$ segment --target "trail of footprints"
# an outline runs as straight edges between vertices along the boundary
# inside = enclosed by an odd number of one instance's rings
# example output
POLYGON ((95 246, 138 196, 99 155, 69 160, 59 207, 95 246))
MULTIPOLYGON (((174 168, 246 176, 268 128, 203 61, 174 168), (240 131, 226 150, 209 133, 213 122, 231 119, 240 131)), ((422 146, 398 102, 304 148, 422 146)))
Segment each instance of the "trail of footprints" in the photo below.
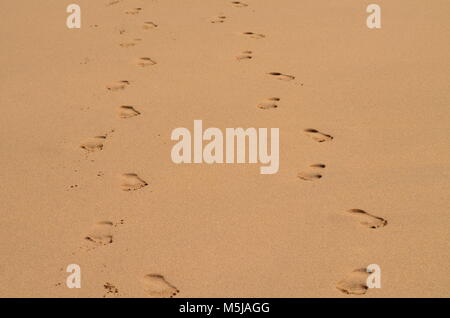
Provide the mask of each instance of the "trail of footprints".
MULTIPOLYGON (((147 274, 142 279, 143 289, 148 297, 173 297, 180 293, 178 289, 173 285, 161 274, 147 274)), ((346 294, 364 295, 368 289, 366 282, 369 275, 365 268, 355 270, 336 283, 336 288, 346 294)), ((114 229, 119 224, 109 221, 102 221, 95 224, 84 238, 95 248, 114 243, 114 229)), ((351 216, 362 226, 372 229, 378 229, 387 225, 387 220, 360 209, 351 209, 346 212, 351 216)), ((129 192, 140 190, 148 186, 147 182, 136 173, 125 173, 120 176, 120 187, 122 191, 129 192)), ((321 179, 326 165, 322 163, 315 163, 297 174, 298 179, 309 182, 321 179)), ((103 150, 108 134, 91 137, 79 146, 88 153, 103 150)), ((318 143, 329 142, 333 140, 333 136, 312 128, 304 129, 305 134, 318 143)), ((118 107, 117 112, 119 118, 124 119, 135 117, 142 114, 135 106, 123 105, 118 107)), ((261 110, 268 111, 277 109, 281 100, 279 97, 269 97, 259 102, 256 107, 261 110)), ((111 92, 124 91, 131 83, 127 79, 106 84, 106 89, 111 92)), ((143 57, 133 60, 136 66, 143 68, 157 64, 154 60, 148 57, 143 57)), ((294 75, 277 72, 268 72, 269 76, 282 81, 291 81, 295 79, 294 75)), ((235 57, 237 61, 252 60, 253 56, 253 50, 245 50, 235 57)), ((131 48, 139 44, 143 39, 135 38, 131 40, 124 41, 119 44, 121 48, 131 48)), ((118 287, 108 282, 104 284, 106 295, 119 295, 118 287)), ((264 34, 247 31, 240 34, 245 37, 258 40, 266 38, 264 34)), ((227 20, 227 16, 221 15, 208 19, 211 24, 221 24, 227 20)), ((151 21, 145 21, 142 26, 145 31, 158 28, 157 24, 151 21)), ((231 1, 230 6, 238 8, 246 8, 248 4, 238 1, 231 1)), ((133 16, 142 12, 142 8, 128 9, 125 14, 133 16)), ((122 0, 114 0, 109 2, 107 6, 118 4, 122 0)), ((123 34, 126 30, 122 30, 119 34, 123 34)))

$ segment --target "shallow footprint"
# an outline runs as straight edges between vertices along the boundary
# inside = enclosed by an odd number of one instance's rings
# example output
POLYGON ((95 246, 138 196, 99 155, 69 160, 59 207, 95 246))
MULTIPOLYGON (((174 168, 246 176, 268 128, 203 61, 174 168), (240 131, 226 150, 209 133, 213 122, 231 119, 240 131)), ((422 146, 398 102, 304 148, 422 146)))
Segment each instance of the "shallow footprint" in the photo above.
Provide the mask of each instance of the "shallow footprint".
POLYGON ((240 55, 236 56, 236 58, 238 61, 242 60, 251 59, 254 57, 252 56, 253 52, 248 50, 247 51, 243 51, 240 55))
POLYGON ((145 21, 143 25, 143 29, 148 30, 153 29, 155 29, 159 26, 153 22, 149 21, 145 21))
POLYGON ((166 298, 170 297, 171 298, 175 296, 179 293, 178 289, 167 281, 162 275, 158 274, 149 274, 144 276, 143 280, 144 290, 149 297, 158 298, 166 298))
POLYGON ((124 90, 129 84, 130 86, 130 82, 126 80, 121 80, 123 81, 119 81, 111 83, 107 85, 106 84, 106 88, 110 91, 115 91, 124 90))
POLYGON ((232 6, 240 8, 243 7, 247 7, 248 5, 248 4, 238 1, 232 1, 231 4, 232 6))
POLYGON ((295 76, 291 75, 289 75, 277 72, 271 72, 267 74, 269 74, 279 80, 288 81, 294 80, 295 78, 295 76))
POLYGON ((280 98, 276 97, 271 97, 261 102, 256 106, 260 109, 261 109, 265 110, 278 108, 278 104, 276 103, 280 101, 280 98))
POLYGON ((314 165, 310 165, 310 167, 309 171, 305 172, 301 172, 297 174, 297 177, 301 179, 302 180, 309 181, 313 181, 322 178, 322 174, 318 173, 318 171, 325 168, 327 166, 324 164, 312 164, 314 165))
POLYGON ((123 191, 133 191, 138 190, 148 185, 148 183, 139 177, 137 174, 133 173, 127 173, 122 175, 122 182, 121 187, 123 191))
POLYGON ((351 209, 347 211, 357 217, 358 217, 360 224, 370 228, 375 229, 386 226, 388 222, 384 219, 380 217, 375 216, 363 210, 359 209, 351 209))
POLYGON ((366 293, 368 289, 367 283, 367 279, 369 276, 369 274, 365 268, 361 268, 355 270, 347 275, 345 278, 336 283, 336 288, 346 294, 362 295, 366 293))
POLYGON ((97 245, 105 245, 113 243, 113 234, 112 236, 113 223, 109 221, 103 221, 96 223, 89 232, 87 236, 85 238, 86 240, 93 243, 97 245))
POLYGON ((137 39, 134 39, 130 41, 125 41, 120 43, 119 46, 123 48, 128 48, 136 46, 141 40, 140 38, 135 38, 137 39))
POLYGON ((318 142, 320 142, 331 141, 334 137, 330 135, 323 133, 315 129, 305 129, 304 131, 312 138, 318 142))
POLYGON ((242 35, 250 38, 257 39, 261 39, 266 37, 264 36, 266 35, 252 32, 243 32, 242 35))
POLYGON ((210 17, 209 22, 214 24, 217 23, 224 23, 226 19, 226 16, 218 16, 216 17, 211 18, 210 17))
POLYGON ((143 8, 136 8, 129 10, 125 11, 125 14, 132 15, 134 15, 139 14, 142 9, 143 8))
POLYGON ((137 59, 136 59, 135 63, 137 66, 144 67, 151 66, 157 64, 155 61, 148 57, 142 57, 137 59))
POLYGON ((107 137, 108 136, 104 135, 102 136, 97 136, 89 139, 80 145, 80 147, 88 152, 102 151, 100 150, 102 150, 104 146, 104 142, 107 137))
POLYGON ((128 106, 122 105, 124 106, 120 106, 118 110, 118 116, 121 118, 127 118, 134 117, 140 115, 140 112, 136 110, 133 106, 128 106))

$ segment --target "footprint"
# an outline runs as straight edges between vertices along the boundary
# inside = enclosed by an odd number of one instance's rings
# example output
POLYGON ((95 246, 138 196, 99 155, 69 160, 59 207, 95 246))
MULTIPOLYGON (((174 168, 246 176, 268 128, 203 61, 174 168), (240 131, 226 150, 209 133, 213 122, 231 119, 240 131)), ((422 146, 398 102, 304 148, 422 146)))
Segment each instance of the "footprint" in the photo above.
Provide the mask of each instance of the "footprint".
POLYGON ((111 0, 113 1, 108 1, 110 2, 106 5, 109 6, 114 5, 119 3, 123 0, 111 0))
POLYGON ((245 7, 249 6, 248 5, 248 4, 238 1, 232 1, 231 4, 232 6, 240 8, 245 7))
POLYGON ((310 165, 310 171, 306 172, 301 172, 297 174, 297 177, 303 180, 308 181, 313 181, 322 178, 322 174, 318 173, 320 170, 325 168, 327 166, 324 164, 312 164, 314 165, 310 165))
POLYGON ((80 147, 88 152, 102 151, 100 150, 102 150, 104 146, 104 142, 107 137, 108 136, 105 135, 101 136, 97 136, 89 139, 85 142, 80 145, 80 147))
POLYGON ((136 65, 141 67, 145 67, 150 66, 157 64, 155 61, 148 57, 140 57, 142 58, 138 58, 135 62, 136 65))
POLYGON ((128 106, 122 105, 124 106, 120 106, 118 110, 119 112, 119 114, 118 114, 120 118, 128 118, 140 115, 140 112, 136 110, 133 106, 128 106))
POLYGON ((155 29, 159 26, 153 22, 149 21, 146 22, 144 22, 143 27, 143 29, 147 30, 151 29, 155 29))
POLYGON ((344 279, 340 280, 336 285, 337 289, 346 294, 362 295, 366 293, 368 289, 367 283, 367 279, 369 276, 369 274, 365 268, 361 268, 355 270, 347 275, 344 279))
POLYGON ((112 229, 114 225, 112 222, 108 221, 103 221, 96 223, 89 232, 85 239, 88 241, 100 246, 101 245, 105 245, 113 243, 113 240, 112 229))
POLYGON ((144 290, 149 297, 158 298, 166 298, 170 297, 171 298, 175 296, 179 293, 179 290, 165 279, 164 276, 157 274, 149 274, 144 276, 143 280, 144 290))
POLYGON ((273 76, 277 79, 285 81, 290 81, 295 79, 295 76, 291 75, 289 75, 277 72, 270 72, 269 75, 273 76))
POLYGON ((210 18, 209 21, 211 23, 224 23, 226 19, 226 16, 218 16, 216 17, 210 18))
POLYGON ((242 60, 251 59, 254 57, 252 56, 253 52, 248 50, 247 51, 243 51, 240 55, 236 56, 236 58, 238 61, 242 60))
POLYGON ((333 140, 334 137, 330 135, 326 134, 323 133, 315 129, 309 129, 311 128, 303 130, 309 135, 309 136, 318 142, 322 142, 329 141, 333 140))
POLYGON ((388 222, 384 219, 380 217, 375 216, 363 210, 359 209, 351 209, 347 211, 357 217, 358 217, 360 224, 370 228, 375 229, 386 226, 388 222))
POLYGON ((148 185, 148 183, 139 177, 137 174, 133 173, 127 173, 122 175, 122 182, 121 187, 123 191, 134 191, 142 188, 148 185))
POLYGON ((265 110, 278 108, 278 106, 277 102, 281 101, 280 100, 280 98, 276 97, 270 97, 272 98, 267 98, 267 99, 261 102, 256 106, 260 109, 261 109, 265 110))
POLYGON ((134 15, 139 14, 142 9, 143 8, 136 8, 129 10, 125 11, 125 14, 132 15, 134 15))
POLYGON ((142 39, 138 38, 135 39, 134 39, 130 41, 125 41, 120 43, 119 46, 123 48, 128 48, 136 46, 142 39))
POLYGON ((125 89, 129 84, 130 86, 130 82, 126 80, 121 80, 123 81, 119 81, 111 83, 107 85, 106 84, 106 88, 110 91, 117 91, 125 89))
POLYGON ((118 288, 114 285, 108 282, 107 281, 104 285, 104 289, 106 290, 106 294, 103 296, 105 297, 109 294, 115 296, 116 296, 120 293, 119 292, 118 288))
POLYGON ((264 36, 266 35, 252 32, 243 32, 242 35, 250 38, 257 39, 261 39, 266 37, 264 36))

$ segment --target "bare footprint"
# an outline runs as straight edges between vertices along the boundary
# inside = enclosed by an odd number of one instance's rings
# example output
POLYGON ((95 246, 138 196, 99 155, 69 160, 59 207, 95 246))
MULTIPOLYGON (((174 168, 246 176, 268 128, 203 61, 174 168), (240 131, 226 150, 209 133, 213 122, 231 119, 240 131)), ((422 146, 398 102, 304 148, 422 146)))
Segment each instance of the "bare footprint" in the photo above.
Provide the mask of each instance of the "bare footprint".
POLYGON ((278 108, 278 106, 277 102, 281 101, 280 100, 280 98, 276 97, 270 97, 272 98, 267 98, 267 99, 261 102, 257 105, 257 108, 265 110, 278 108))
POLYGON ((236 56, 236 60, 241 61, 239 60, 243 60, 252 59, 253 58, 252 53, 253 55, 253 52, 249 50, 245 51, 244 50, 241 54, 236 56))
POLYGON ((129 84, 130 86, 130 82, 126 80, 122 80, 120 81, 114 82, 107 85, 106 84, 106 88, 110 91, 115 91, 124 90, 129 84))
POLYGON ((242 8, 243 7, 247 7, 248 5, 248 4, 238 1, 232 1, 231 4, 234 7, 242 8))
POLYGON ((295 76, 291 75, 289 75, 277 72, 271 72, 267 74, 270 75, 279 80, 288 81, 294 80, 295 78, 295 76))
POLYGON ((143 29, 148 30, 153 29, 155 29, 159 26, 153 22, 149 21, 145 21, 143 25, 143 29))
POLYGON ((360 224, 370 228, 375 229, 386 226, 388 222, 384 219, 371 214, 363 210, 359 209, 352 209, 348 210, 348 212, 356 216, 359 220, 360 224))
POLYGON ((297 176, 299 178, 302 180, 309 181, 313 181, 322 178, 322 174, 320 173, 319 173, 321 169, 323 169, 327 166, 324 164, 318 163, 320 164, 316 164, 310 165, 309 170, 310 171, 302 172, 298 173, 297 176))
POLYGON ((93 137, 84 142, 80 145, 80 147, 88 152, 92 152, 99 151, 103 150, 104 144, 104 142, 107 137, 106 135, 101 135, 103 136, 99 136, 93 137))
POLYGON ((264 36, 266 35, 257 33, 251 32, 245 32, 241 33, 243 36, 255 39, 261 39, 266 37, 264 36))
POLYGON ((106 6, 109 6, 117 4, 121 2, 123 0, 111 0, 111 2, 110 0, 106 6))
POLYGON ((313 129, 309 128, 304 130, 308 135, 316 141, 319 142, 331 141, 334 137, 330 135, 323 133, 315 129, 313 129))
POLYGON ((140 115, 140 112, 136 110, 133 106, 127 106, 123 105, 119 107, 118 112, 118 116, 121 118, 127 118, 134 117, 140 115))
POLYGON ((127 173, 122 175, 122 182, 121 187, 123 191, 133 191, 138 190, 148 185, 148 183, 139 177, 137 174, 133 173, 127 173))
POLYGON ((142 57, 135 60, 135 64, 138 66, 143 67, 151 66, 157 64, 155 61, 148 57, 142 57))
POLYGON ((119 292, 118 288, 114 285, 108 282, 106 282, 103 287, 106 291, 106 294, 102 297, 106 297, 107 295, 111 295, 116 296, 120 293, 119 292))
POLYGON ((130 41, 125 41, 120 43, 119 46, 123 48, 128 48, 136 46, 140 41, 141 43, 141 39, 139 38, 135 38, 137 39, 134 39, 130 41))
POLYGON ((125 11, 125 14, 132 15, 134 15, 139 14, 142 9, 143 8, 136 8, 129 10, 125 11))
POLYGON ((336 288, 346 294, 362 295, 366 293, 368 289, 367 283, 367 279, 369 276, 369 274, 365 268, 361 268, 355 270, 347 275, 345 278, 336 283, 336 288))
POLYGON ((112 230, 114 225, 113 222, 109 221, 103 221, 96 223, 89 232, 85 239, 90 242, 94 243, 94 244, 99 246, 103 245, 107 245, 113 243, 113 237, 112 230))
POLYGON ((149 297, 158 298, 166 298, 170 297, 171 298, 175 296, 179 293, 178 289, 167 281, 162 275, 158 274, 149 274, 144 276, 143 280, 144 290, 149 297))
POLYGON ((217 23, 224 23, 226 19, 226 16, 218 16, 216 17, 211 18, 210 17, 209 22, 214 24, 217 23))

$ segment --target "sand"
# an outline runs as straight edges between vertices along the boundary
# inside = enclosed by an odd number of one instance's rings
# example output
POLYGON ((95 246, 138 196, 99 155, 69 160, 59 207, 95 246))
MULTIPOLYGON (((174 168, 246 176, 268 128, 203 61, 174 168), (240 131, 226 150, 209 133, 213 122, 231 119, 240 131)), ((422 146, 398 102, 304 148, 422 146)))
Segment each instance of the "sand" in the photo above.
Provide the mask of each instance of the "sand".
POLYGON ((0 155, 0 297, 449 297, 449 182, 449 108, 450 52, 449 0, 376 0, 382 9, 382 29, 368 29, 366 6, 375 1, 289 0, 244 0, 247 6, 236 6, 226 0, 124 0, 108 6, 109 0, 76 0, 82 11, 82 29, 67 29, 66 2, 58 0, 34 1, 0 1, 1 80, 0 155), (260 127, 280 129, 280 168, 276 174, 259 174, 259 164, 173 164, 171 131, 178 127, 192 128, 194 120, 203 120, 205 127, 260 127), (360 269, 375 263, 381 267, 381 288, 361 289, 360 269), (81 288, 66 288, 67 265, 76 263, 81 269, 81 288), (295 76, 280 80, 269 72, 295 76))

